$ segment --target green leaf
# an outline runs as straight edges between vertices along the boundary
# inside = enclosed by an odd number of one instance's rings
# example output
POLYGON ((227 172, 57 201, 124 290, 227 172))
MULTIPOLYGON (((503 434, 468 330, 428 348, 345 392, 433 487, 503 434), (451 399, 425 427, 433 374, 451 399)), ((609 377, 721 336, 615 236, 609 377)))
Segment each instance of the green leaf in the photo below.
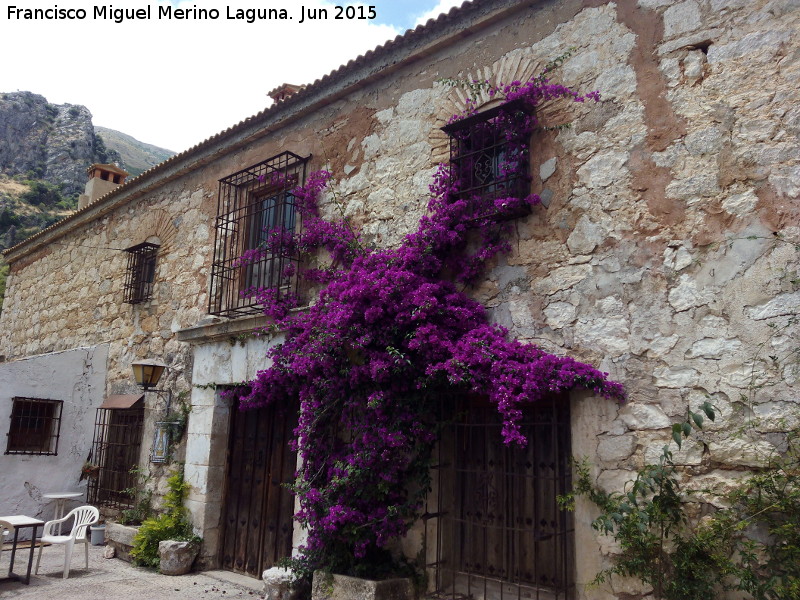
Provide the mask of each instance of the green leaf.
POLYGON ((702 415, 697 413, 690 412, 691 417, 698 429, 702 429, 703 423, 704 420, 702 415))
POLYGON ((677 423, 672 425, 672 437, 676 444, 681 448, 682 440, 682 424, 677 423))
POLYGON ((690 423, 688 422, 683 422, 681 426, 683 435, 687 437, 691 434, 692 428, 690 423))
POLYGON ((713 422, 715 419, 715 412, 713 408, 710 403, 706 400, 700 407, 704 412, 709 419, 713 422))

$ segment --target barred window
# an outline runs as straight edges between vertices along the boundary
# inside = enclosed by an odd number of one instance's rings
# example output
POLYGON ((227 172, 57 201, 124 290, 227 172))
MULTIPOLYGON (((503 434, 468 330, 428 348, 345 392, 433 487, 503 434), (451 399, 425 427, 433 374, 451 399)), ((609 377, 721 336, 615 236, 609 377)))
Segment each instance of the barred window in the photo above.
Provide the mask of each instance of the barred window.
POLYGON ((124 508, 132 506, 134 501, 132 491, 138 484, 136 474, 130 471, 139 464, 143 431, 144 417, 143 394, 109 396, 97 410, 90 461, 96 468, 89 476, 88 487, 88 501, 96 505, 117 508, 124 508))
POLYGON ((63 401, 54 400, 14 397, 12 406, 11 419, 5 454, 57 455, 63 401))
POLYGON ((220 180, 218 211, 215 226, 216 233, 214 258, 212 265, 209 313, 229 317, 257 314, 260 310, 258 302, 253 296, 254 291, 261 288, 275 289, 279 297, 297 291, 296 269, 299 258, 289 238, 297 225, 293 190, 304 182, 306 164, 310 157, 302 157, 287 151, 220 180))
POLYGON ((150 300, 152 295, 156 264, 158 245, 145 242, 127 249, 128 255, 128 262, 124 293, 124 302, 131 304, 137 304, 150 300))
POLYGON ((496 208, 494 201, 505 198, 525 198, 530 192, 529 157, 530 141, 525 122, 529 115, 529 111, 522 101, 513 101, 451 123, 442 129, 450 138, 450 155, 451 175, 458 188, 456 198, 468 201, 475 218, 494 217, 499 220, 514 218, 530 213, 530 207, 526 204, 521 205, 518 212, 505 212, 496 208))

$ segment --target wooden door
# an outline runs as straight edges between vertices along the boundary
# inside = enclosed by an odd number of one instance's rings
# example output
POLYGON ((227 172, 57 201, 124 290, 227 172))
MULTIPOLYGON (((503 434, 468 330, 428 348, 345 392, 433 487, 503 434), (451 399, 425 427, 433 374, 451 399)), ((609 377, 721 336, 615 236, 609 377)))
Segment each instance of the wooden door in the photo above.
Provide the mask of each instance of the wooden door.
POLYGON ((269 406, 247 411, 233 410, 229 445, 226 501, 223 506, 224 526, 221 563, 224 569, 260 578, 263 570, 272 567, 281 558, 290 556, 292 545, 294 496, 285 485, 293 481, 296 464, 296 453, 288 446, 298 419, 296 408, 269 406))
POLYGON ((502 444, 502 422, 495 406, 478 398, 461 403, 450 422, 444 426, 439 449, 439 514, 436 590, 442 594, 486 600, 501 600, 505 597, 546 599, 571 597, 573 551, 571 515, 558 509, 556 496, 567 492, 570 484, 568 462, 570 443, 568 402, 540 402, 524 408, 520 427, 528 442, 525 448, 502 444))

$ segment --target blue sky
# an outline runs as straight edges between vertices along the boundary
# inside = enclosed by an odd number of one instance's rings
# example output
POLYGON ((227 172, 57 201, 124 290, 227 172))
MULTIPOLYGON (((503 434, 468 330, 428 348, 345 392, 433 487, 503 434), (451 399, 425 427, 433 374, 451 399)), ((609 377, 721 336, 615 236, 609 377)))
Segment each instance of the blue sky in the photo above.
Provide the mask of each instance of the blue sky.
POLYGON ((463 0, 370 0, 376 9, 376 20, 331 20, 299 24, 299 6, 331 8, 341 0, 208 0, 58 0, 0 0, 0 92, 29 91, 45 96, 53 104, 83 104, 92 112, 94 124, 122 131, 142 141, 180 152, 269 106, 268 92, 283 83, 307 84, 419 23, 461 4, 463 0), (85 19, 28 20, 9 16, 8 6, 47 9, 57 8, 88 11, 85 19), (154 18, 160 4, 180 8, 219 9, 219 19, 161 20, 154 18), (226 12, 267 7, 284 8, 293 20, 252 22, 227 19, 226 12), (112 6, 118 9, 151 7, 151 19, 114 20, 93 18, 92 6, 112 6))
POLYGON ((415 24, 416 18, 434 8, 437 4, 437 0, 373 0, 378 14, 377 22, 382 24, 395 25, 404 29, 412 28, 415 24))

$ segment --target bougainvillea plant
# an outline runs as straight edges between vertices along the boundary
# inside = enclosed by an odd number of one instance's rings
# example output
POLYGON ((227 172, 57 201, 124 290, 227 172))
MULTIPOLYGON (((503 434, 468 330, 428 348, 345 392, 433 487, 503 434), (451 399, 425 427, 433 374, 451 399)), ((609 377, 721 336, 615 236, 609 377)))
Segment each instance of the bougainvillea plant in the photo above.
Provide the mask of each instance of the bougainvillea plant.
MULTIPOLYGON (((322 286, 315 303, 302 310, 292 310, 298 300, 267 289, 254 291, 283 340, 268 351, 272 365, 236 391, 242 410, 272 403, 299 402, 300 410, 295 443, 303 461, 293 486, 302 507, 296 516, 309 535, 293 566, 304 575, 318 568, 336 572, 375 576, 390 541, 404 535, 419 513, 429 485, 429 465, 437 434, 438 403, 455 393, 482 395, 492 402, 503 419, 502 437, 505 444, 527 444, 518 427, 524 406, 563 391, 582 387, 604 396, 623 399, 623 388, 592 367, 510 338, 506 329, 490 322, 484 307, 461 290, 476 281, 497 254, 509 252, 509 222, 502 217, 509 206, 538 204, 538 196, 513 194, 501 186, 485 197, 464 195, 458 174, 441 165, 431 185, 428 212, 396 248, 371 249, 345 220, 329 221, 320 217, 319 204, 332 178, 327 171, 314 172, 293 194, 303 225, 302 232, 270 231, 262 252, 273 253, 279 248, 306 256, 325 248, 331 260, 327 267, 283 274, 287 280, 300 275, 322 286)), ((583 96, 540 77, 490 89, 492 94, 525 106, 524 118, 502 112, 482 127, 516 128, 508 132, 509 140, 528 138, 537 125, 535 108, 548 99, 598 100, 596 92, 583 96)), ((502 179, 527 178, 528 143, 514 146, 496 160, 502 179)))

